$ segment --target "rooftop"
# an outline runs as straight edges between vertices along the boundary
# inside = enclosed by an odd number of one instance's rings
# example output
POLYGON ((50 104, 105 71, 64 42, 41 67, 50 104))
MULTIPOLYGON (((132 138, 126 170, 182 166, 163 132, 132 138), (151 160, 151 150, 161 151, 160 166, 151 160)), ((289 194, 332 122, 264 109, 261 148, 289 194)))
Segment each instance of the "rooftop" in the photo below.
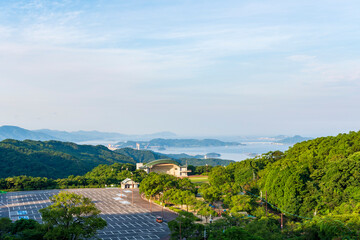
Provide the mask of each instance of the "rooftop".
POLYGON ((152 161, 145 164, 143 165, 145 166, 139 168, 142 168, 151 167, 155 165, 162 164, 175 164, 173 165, 181 166, 177 161, 170 159, 160 159, 158 160, 152 161))

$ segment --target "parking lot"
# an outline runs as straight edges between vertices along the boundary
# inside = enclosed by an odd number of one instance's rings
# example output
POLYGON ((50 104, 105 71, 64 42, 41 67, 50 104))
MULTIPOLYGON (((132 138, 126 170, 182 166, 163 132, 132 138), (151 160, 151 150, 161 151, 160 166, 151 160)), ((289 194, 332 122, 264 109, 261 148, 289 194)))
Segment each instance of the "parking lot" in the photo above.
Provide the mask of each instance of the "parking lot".
MULTIPOLYGON (((154 218, 161 214, 161 208, 153 204, 151 213, 150 207, 148 202, 141 199, 137 188, 134 191, 134 205, 132 205, 132 190, 121 190, 118 188, 106 188, 104 189, 81 189, 61 190, 62 191, 68 191, 83 195, 92 199, 95 203, 97 208, 101 210, 101 217, 107 221, 108 225, 105 229, 98 231, 98 238, 112 240, 149 239, 162 239, 167 237, 170 233, 166 223, 177 216, 173 213, 164 210, 164 223, 157 223, 154 218)), ((0 195, 0 217, 8 217, 14 221, 22 218, 29 219, 34 219, 41 222, 41 216, 38 210, 51 204, 49 197, 60 192, 60 190, 39 190, 38 191, 11 192, 0 195)))

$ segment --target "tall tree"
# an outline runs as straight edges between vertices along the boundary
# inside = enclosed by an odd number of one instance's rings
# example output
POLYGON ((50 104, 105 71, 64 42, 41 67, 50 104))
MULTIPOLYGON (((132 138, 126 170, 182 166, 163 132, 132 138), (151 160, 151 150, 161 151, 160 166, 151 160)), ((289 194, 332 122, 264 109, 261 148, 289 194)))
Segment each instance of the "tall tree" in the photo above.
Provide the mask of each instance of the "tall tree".
POLYGON ((97 230, 104 228, 108 223, 99 216, 100 212, 95 205, 90 199, 78 194, 67 192, 61 192, 57 195, 53 195, 50 199, 54 204, 40 210, 42 217, 44 223, 48 226, 49 230, 44 237, 47 239, 58 240, 74 240, 88 238, 95 236, 97 230))

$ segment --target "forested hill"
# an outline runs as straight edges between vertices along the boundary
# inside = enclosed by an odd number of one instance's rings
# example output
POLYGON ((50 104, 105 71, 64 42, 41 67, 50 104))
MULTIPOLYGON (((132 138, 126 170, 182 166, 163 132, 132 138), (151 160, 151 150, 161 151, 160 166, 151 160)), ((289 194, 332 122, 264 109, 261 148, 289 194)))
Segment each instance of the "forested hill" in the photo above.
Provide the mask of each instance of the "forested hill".
POLYGON ((159 153, 156 153, 150 150, 138 150, 131 148, 123 148, 113 151, 124 155, 125 155, 132 158, 137 162, 140 163, 153 161, 159 159, 163 159, 168 158, 167 156, 159 153))
POLYGON ((37 176, 55 178, 59 178, 66 177, 70 175, 82 175, 91 170, 100 164, 127 163, 136 163, 133 159, 127 156, 112 151, 103 146, 79 145, 73 143, 54 141, 34 141, 30 140, 20 141, 8 139, 0 142, 0 177, 6 177, 20 175, 37 176))
POLYGON ((267 191, 269 202, 286 211, 294 214, 311 217, 315 214, 325 215, 330 212, 334 214, 353 214, 360 211, 360 132, 351 132, 348 134, 340 134, 337 136, 323 137, 310 140, 296 144, 284 153, 278 152, 271 152, 261 157, 232 164, 225 170, 233 177, 222 181, 233 181, 241 186, 246 186, 259 194, 267 191))
MULTIPOLYGON (((126 163, 146 162, 170 157, 165 155, 146 150, 138 150, 127 148, 112 151, 101 145, 96 146, 88 145, 79 145, 71 142, 49 141, 39 141, 27 140, 21 141, 8 139, 0 142, 0 178, 22 175, 37 177, 62 178, 72 175, 82 175, 91 170, 95 167, 101 164, 126 163)), ((182 164, 188 163, 195 166, 208 164, 209 165, 227 165, 234 161, 217 159, 177 159, 182 164)))

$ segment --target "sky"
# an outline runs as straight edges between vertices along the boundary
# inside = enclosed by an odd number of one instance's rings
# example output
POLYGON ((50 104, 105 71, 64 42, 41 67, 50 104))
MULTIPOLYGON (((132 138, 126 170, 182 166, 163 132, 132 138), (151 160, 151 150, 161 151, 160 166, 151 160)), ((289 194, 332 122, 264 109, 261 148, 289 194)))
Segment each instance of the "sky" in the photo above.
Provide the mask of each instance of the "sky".
POLYGON ((360 26, 359 1, 351 0, 290 1, 286 0, 248 0, 202 1, 174 0, 168 1, 138 0, 36 1, 0 1, 0 125, 15 125, 29 129, 94 130, 132 134, 141 134, 162 131, 171 131, 180 135, 194 136, 221 135, 258 135, 299 134, 307 136, 323 136, 359 130, 360 122, 360 26))

